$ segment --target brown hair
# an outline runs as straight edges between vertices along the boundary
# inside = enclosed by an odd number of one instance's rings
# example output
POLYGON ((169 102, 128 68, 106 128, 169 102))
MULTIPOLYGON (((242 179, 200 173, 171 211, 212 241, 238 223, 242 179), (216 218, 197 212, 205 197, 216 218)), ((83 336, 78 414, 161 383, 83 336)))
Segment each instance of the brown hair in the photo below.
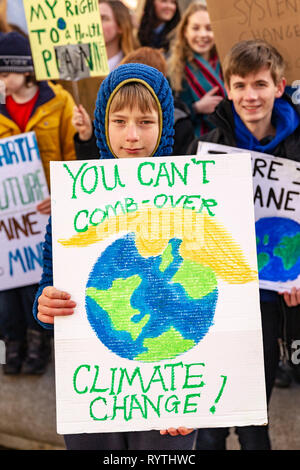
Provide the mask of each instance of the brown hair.
POLYGON ((25 84, 28 88, 33 85, 38 85, 38 83, 36 79, 35 73, 33 72, 25 76, 25 84))
POLYGON ((230 86, 230 80, 232 75, 238 75, 244 78, 248 74, 257 72, 262 68, 266 67, 270 70, 274 83, 277 84, 284 77, 285 65, 284 60, 280 54, 273 46, 262 40, 246 40, 235 44, 225 58, 223 64, 224 80, 227 86, 230 86))
POLYGON ((151 112, 154 108, 154 110, 158 111, 158 105, 156 100, 150 90, 144 85, 142 83, 133 81, 134 82, 127 83, 120 87, 113 97, 109 108, 109 112, 117 112, 124 108, 128 106, 131 111, 134 106, 139 106, 138 107, 142 113, 151 112))
POLYGON ((161 50, 144 46, 146 47, 141 47, 130 53, 125 56, 121 62, 121 64, 134 63, 142 63, 157 69, 166 77, 167 71, 167 64, 163 54, 161 50))
POLYGON ((120 48, 125 55, 131 52, 137 47, 137 43, 133 33, 133 25, 130 13, 127 7, 119 0, 99 0, 99 4, 104 3, 108 4, 112 10, 116 22, 121 31, 120 44, 120 48))
MULTIPOLYGON (((180 92, 182 89, 182 84, 186 62, 192 62, 194 54, 187 42, 185 37, 185 33, 189 20, 190 16, 199 11, 203 11, 207 12, 207 7, 200 1, 193 1, 185 11, 175 31, 175 36, 172 41, 170 58, 168 62, 168 73, 172 89, 176 92, 180 92)), ((214 46, 211 51, 211 57, 217 52, 214 46)))

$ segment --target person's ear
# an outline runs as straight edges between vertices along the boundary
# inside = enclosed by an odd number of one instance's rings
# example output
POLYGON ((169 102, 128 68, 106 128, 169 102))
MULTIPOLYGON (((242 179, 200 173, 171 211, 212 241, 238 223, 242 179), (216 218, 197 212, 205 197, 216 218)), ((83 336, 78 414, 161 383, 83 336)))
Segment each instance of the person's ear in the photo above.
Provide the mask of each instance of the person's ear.
POLYGON ((226 83, 224 84, 227 95, 230 100, 232 99, 231 97, 230 86, 226 83))
POLYGON ((283 94, 285 90, 286 84, 286 80, 284 76, 279 82, 277 85, 276 98, 280 98, 283 94))

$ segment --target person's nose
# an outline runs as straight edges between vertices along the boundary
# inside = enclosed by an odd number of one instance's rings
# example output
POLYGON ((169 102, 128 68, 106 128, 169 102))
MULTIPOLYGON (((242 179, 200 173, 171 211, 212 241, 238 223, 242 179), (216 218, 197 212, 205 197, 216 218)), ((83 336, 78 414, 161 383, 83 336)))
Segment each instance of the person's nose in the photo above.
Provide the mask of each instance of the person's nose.
POLYGON ((255 101, 258 97, 257 91, 252 87, 250 86, 248 87, 246 87, 245 94, 245 99, 249 101, 255 101))
POLYGON ((198 31, 198 37, 205 37, 207 36, 207 32, 205 28, 203 27, 201 27, 198 31))
POLYGON ((138 130, 136 124, 132 123, 131 122, 128 126, 127 131, 126 140, 130 142, 133 142, 138 140, 139 138, 138 130))

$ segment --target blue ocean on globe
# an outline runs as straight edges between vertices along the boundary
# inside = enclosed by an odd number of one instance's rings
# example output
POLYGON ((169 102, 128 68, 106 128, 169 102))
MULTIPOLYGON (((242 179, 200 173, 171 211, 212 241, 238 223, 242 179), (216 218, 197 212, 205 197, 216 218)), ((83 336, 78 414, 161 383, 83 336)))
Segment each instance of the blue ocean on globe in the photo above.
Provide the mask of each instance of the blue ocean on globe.
POLYGON ((129 233, 114 241, 102 252, 92 269, 86 286, 86 311, 89 322, 100 341, 112 352, 123 358, 144 362, 154 362, 173 358, 191 349, 205 337, 213 323, 218 296, 217 279, 212 269, 192 261, 183 259, 179 252, 182 240, 175 238, 171 239, 161 255, 145 257, 141 256, 136 246, 134 233, 129 233))
POLYGON ((300 224, 293 220, 286 218, 276 217, 260 218, 256 223, 256 234, 258 259, 259 279, 264 280, 278 282, 284 282, 296 280, 300 273, 300 224))

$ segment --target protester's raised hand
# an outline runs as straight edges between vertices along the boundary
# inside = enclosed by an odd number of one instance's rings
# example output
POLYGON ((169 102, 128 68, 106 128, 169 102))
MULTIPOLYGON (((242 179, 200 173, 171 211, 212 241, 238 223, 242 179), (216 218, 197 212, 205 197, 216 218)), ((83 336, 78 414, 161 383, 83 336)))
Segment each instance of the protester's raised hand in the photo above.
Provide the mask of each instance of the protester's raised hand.
POLYGON ((165 430, 161 430, 160 433, 161 435, 165 435, 178 436, 178 435, 185 436, 189 434, 195 430, 193 429, 189 429, 185 427, 180 427, 178 428, 169 428, 165 430))
POLYGON ((36 207, 37 211, 41 213, 41 214, 50 215, 51 213, 51 200, 50 196, 49 196, 39 203, 36 207))
POLYGON ((48 286, 44 288, 42 293, 38 299, 38 312, 37 317, 41 322, 45 323, 54 324, 54 316, 65 316, 73 314, 76 304, 72 299, 71 301, 71 296, 67 292, 61 291, 52 286, 48 286))
POLYGON ((291 291, 292 292, 284 292, 280 293, 283 297, 287 306, 292 307, 294 307, 300 305, 300 288, 293 287, 291 291))
POLYGON ((87 112, 84 107, 80 104, 79 106, 74 106, 73 110, 72 123, 79 135, 80 140, 86 141, 90 139, 92 137, 93 129, 91 120, 87 112))
POLYGON ((211 90, 206 93, 202 98, 193 104, 194 111, 197 113, 202 114, 210 114, 215 111, 216 106, 224 99, 220 96, 216 96, 214 95, 218 92, 219 88, 216 86, 211 90))

